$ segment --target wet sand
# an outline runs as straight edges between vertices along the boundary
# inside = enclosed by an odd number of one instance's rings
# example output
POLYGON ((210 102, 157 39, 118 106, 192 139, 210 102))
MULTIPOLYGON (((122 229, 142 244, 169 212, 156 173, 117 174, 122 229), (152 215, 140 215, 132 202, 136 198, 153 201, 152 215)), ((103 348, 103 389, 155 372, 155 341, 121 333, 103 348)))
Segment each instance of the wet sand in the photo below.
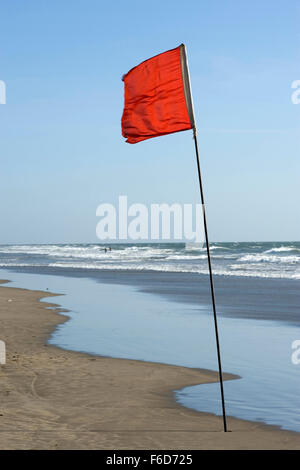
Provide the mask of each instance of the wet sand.
MULTIPOLYGON (((275 427, 229 418, 228 422, 231 433, 222 432, 222 418, 205 413, 199 413, 181 406, 174 401, 173 391, 191 385, 217 381, 217 374, 211 371, 137 361, 94 356, 65 350, 46 344, 47 339, 56 327, 69 319, 66 315, 59 312, 59 305, 56 310, 46 308, 56 305, 38 301, 45 296, 55 297, 55 294, 45 293, 0 286, 0 340, 6 341, 7 353, 7 364, 0 367, 0 449, 300 449, 300 434, 281 430, 275 427)), ((225 379, 235 379, 227 374, 225 379)))

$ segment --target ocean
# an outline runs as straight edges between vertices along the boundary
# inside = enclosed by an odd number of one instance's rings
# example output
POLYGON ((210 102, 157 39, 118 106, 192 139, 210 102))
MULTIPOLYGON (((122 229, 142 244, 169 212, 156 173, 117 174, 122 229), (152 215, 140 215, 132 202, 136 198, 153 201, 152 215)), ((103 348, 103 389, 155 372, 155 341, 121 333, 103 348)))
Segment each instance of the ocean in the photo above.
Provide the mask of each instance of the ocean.
MULTIPOLYGON (((171 244, 111 245, 111 249, 100 244, 0 245, 0 278, 13 280, 10 286, 62 293, 55 301, 69 310, 70 320, 56 329, 49 339, 49 343, 68 349, 109 356, 135 359, 217 370, 216 353, 205 246, 171 244)), ((235 374, 242 378, 224 382, 227 412, 230 416, 277 425, 283 428, 300 432, 300 366, 292 362, 292 342, 300 339, 300 242, 258 242, 252 243, 211 243, 212 262, 215 282, 222 357, 224 371, 235 374)), ((174 398, 184 406, 198 410, 217 414, 221 413, 220 394, 218 384, 207 384, 174 391, 174 398)))
MULTIPOLYGON (((156 244, 117 244, 111 245, 111 252, 107 246, 98 244, 60 244, 38 245, 0 245, 0 267, 42 267, 80 269, 156 271, 190 273, 207 274, 207 267, 206 248, 195 244, 175 243, 158 243, 156 244), (104 251, 106 246, 109 251, 104 251)), ((300 279, 300 242, 236 242, 232 243, 211 243, 211 253, 215 275, 272 278, 300 279)))

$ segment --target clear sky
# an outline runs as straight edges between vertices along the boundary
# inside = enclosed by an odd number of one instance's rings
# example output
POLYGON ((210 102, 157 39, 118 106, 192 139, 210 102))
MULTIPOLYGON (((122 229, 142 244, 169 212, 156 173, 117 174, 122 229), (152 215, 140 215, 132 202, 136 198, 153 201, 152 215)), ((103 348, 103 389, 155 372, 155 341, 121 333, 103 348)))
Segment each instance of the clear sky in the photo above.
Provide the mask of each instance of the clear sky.
POLYGON ((300 0, 195 0, 183 2, 176 0, 129 1, 63 0, 5 0, 0 5, 0 79, 5 81, 7 88, 7 105, 0 105, 1 210, 0 243, 96 242, 96 207, 103 202, 116 202, 118 195, 128 195, 129 203, 198 202, 199 194, 192 135, 190 131, 153 139, 134 145, 126 144, 121 136, 120 121, 123 105, 123 90, 122 75, 143 60, 185 42, 187 47, 198 130, 210 236, 215 241, 282 240, 300 240, 300 167, 299 148, 300 126, 300 105, 293 105, 291 99, 291 83, 300 78, 300 0))

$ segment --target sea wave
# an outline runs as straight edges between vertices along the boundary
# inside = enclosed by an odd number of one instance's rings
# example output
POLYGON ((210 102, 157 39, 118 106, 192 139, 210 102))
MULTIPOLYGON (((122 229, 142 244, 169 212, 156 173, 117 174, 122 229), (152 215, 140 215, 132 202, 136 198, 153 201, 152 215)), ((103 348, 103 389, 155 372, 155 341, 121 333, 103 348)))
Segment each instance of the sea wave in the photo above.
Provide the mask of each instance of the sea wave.
POLYGON ((248 254, 243 256, 238 259, 238 261, 249 262, 257 262, 282 263, 299 263, 300 261, 300 257, 298 256, 283 256, 269 255, 262 253, 264 254, 248 254))
MULTIPOLYGON (((91 264, 78 264, 74 263, 70 264, 58 263, 54 263, 49 266, 57 268, 64 268, 98 270, 138 271, 150 271, 171 272, 203 274, 208 275, 208 268, 206 267, 189 266, 167 265, 159 265, 147 264, 134 266, 122 264, 118 265, 111 265, 103 264, 99 265, 91 264)), ((293 273, 281 271, 273 272, 252 269, 245 270, 242 266, 234 265, 236 266, 231 266, 231 269, 224 269, 216 267, 213 270, 214 275, 221 276, 238 276, 247 277, 270 278, 293 279, 300 279, 300 272, 293 273), (237 272, 238 268, 242 271, 237 272)))
POLYGON ((273 248, 270 249, 265 251, 264 253, 283 252, 289 252, 291 251, 300 252, 300 248, 298 248, 294 246, 282 246, 273 248))
MULTIPOLYGON (((207 256, 206 247, 188 243, 159 243, 157 244, 117 244, 111 245, 111 251, 107 245, 99 244, 70 244, 58 245, 54 244, 42 245, 0 245, 0 267, 7 268, 49 267, 57 269, 118 270, 158 271, 207 274, 207 256)), ((236 243, 212 243, 210 248, 214 275, 296 279, 300 279, 300 242, 236 243)))

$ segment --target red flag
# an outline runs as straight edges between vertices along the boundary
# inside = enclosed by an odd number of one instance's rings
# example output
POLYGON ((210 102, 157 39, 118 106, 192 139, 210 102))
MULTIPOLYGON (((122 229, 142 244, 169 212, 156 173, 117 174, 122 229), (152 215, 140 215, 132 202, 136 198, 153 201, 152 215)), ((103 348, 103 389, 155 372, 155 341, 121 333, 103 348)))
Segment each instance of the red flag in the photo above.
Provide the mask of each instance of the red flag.
POLYGON ((122 135, 126 138, 128 143, 136 143, 151 138, 194 128, 194 121, 189 79, 185 48, 183 44, 181 46, 155 56, 143 62, 129 71, 123 78, 125 89, 125 103, 122 118, 122 135))

